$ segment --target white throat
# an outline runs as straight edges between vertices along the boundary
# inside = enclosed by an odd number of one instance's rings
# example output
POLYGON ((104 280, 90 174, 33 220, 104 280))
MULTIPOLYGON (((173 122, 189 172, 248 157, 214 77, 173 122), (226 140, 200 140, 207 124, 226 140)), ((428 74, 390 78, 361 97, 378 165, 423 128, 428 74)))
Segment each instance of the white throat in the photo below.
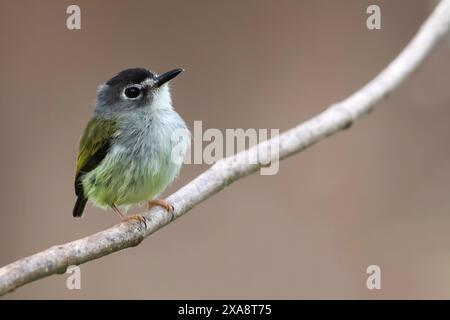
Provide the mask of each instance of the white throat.
POLYGON ((169 88, 167 84, 164 84, 157 90, 153 93, 153 98, 151 103, 148 107, 150 112, 165 110, 171 110, 173 109, 172 105, 172 101, 169 88))

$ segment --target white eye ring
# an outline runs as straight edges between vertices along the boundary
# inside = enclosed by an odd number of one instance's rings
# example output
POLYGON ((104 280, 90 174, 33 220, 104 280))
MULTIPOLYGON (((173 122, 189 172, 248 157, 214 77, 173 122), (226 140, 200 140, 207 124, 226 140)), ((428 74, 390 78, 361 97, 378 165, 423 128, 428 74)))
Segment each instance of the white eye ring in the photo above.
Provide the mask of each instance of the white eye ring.
POLYGON ((138 84, 132 84, 125 87, 121 95, 123 99, 128 100, 135 100, 139 99, 142 95, 143 93, 142 86, 138 84), (137 89, 138 91, 138 95, 134 95, 135 93, 135 91, 131 90, 130 92, 130 89, 137 89))

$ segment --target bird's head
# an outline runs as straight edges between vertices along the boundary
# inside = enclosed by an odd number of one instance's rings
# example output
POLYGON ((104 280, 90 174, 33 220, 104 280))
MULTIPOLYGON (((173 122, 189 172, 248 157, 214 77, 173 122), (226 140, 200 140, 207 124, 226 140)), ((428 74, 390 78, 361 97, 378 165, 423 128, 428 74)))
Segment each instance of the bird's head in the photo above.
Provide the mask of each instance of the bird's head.
POLYGON ((124 70, 119 73, 105 83, 99 86, 96 104, 96 113, 101 114, 114 114, 127 112, 135 110, 142 110, 149 111, 167 108, 172 108, 171 103, 171 99, 168 86, 168 82, 182 72, 184 69, 175 69, 159 75, 142 68, 133 68, 124 70))

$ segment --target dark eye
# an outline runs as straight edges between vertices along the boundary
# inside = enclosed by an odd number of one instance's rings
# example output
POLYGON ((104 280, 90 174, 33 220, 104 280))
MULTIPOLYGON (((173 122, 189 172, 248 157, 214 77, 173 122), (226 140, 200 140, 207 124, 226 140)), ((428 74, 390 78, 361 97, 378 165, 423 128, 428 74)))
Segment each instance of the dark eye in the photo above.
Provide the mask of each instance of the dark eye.
POLYGON ((136 98, 141 94, 141 90, 140 88, 135 86, 132 86, 125 89, 124 93, 126 97, 132 99, 136 98))

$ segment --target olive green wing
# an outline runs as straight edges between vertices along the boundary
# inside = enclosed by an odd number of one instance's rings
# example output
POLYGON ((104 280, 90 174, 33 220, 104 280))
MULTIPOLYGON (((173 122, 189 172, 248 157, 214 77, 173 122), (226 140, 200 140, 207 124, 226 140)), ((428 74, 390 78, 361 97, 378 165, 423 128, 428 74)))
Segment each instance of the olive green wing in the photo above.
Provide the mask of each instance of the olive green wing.
POLYGON ((88 198, 85 198, 82 183, 83 176, 97 167, 106 156, 110 148, 112 140, 116 131, 117 126, 115 121, 108 119, 102 119, 94 117, 88 123, 81 138, 76 165, 76 171, 74 187, 75 187, 75 193, 78 197, 73 211, 73 217, 81 217, 82 214, 88 198))

